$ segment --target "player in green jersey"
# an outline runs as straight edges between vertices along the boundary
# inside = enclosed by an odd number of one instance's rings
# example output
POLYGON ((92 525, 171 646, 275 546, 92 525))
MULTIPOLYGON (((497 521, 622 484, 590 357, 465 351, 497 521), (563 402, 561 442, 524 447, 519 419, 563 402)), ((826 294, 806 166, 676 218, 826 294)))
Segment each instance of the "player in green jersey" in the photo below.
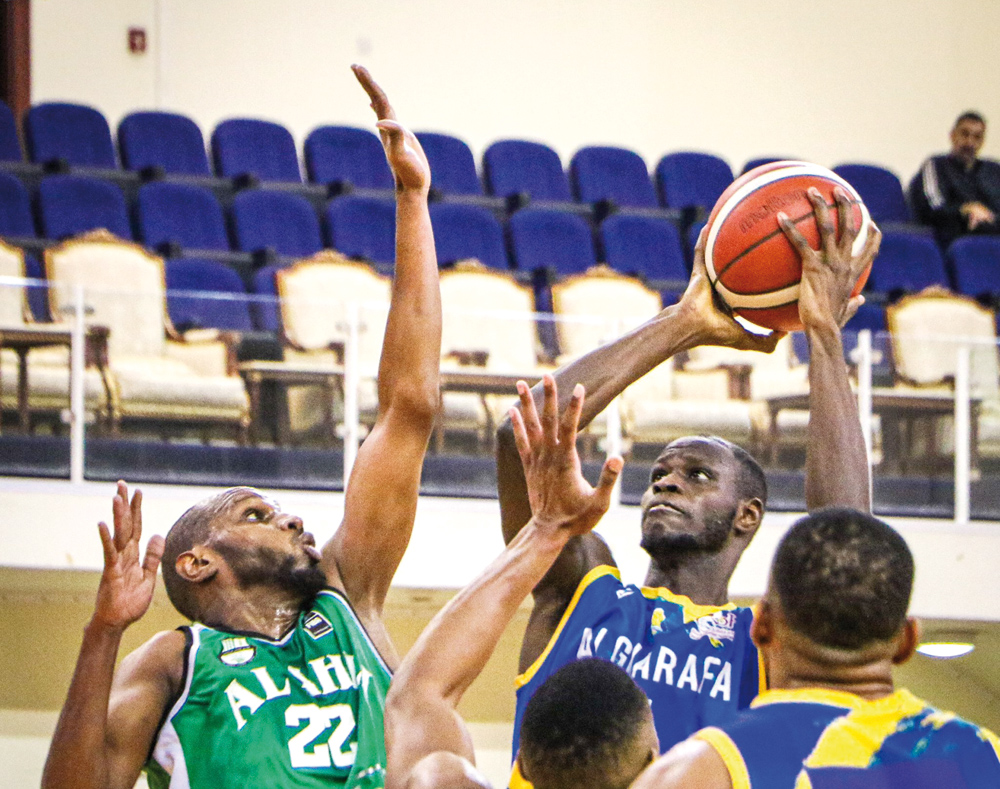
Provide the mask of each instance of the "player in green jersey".
POLYGON ((152 537, 144 557, 140 555, 141 493, 130 496, 122 481, 113 502, 114 530, 100 524, 105 564, 95 605, 45 767, 43 788, 130 789, 148 758, 150 784, 173 788, 272 786, 376 789, 383 785, 385 758, 382 714, 391 670, 398 660, 381 617, 385 598, 412 531, 423 459, 438 409, 441 312, 437 264, 427 203, 431 172, 418 140, 397 122, 386 96, 364 68, 353 69, 369 96, 396 184, 397 252, 389 315, 378 374, 379 411, 374 427, 361 448, 346 489, 344 522, 320 552, 299 518, 280 511, 276 504, 252 489, 235 488, 193 506, 175 524, 166 538, 152 537), (150 604, 161 557, 167 590, 176 608, 196 624, 157 635, 114 668, 123 630, 142 616, 150 604))

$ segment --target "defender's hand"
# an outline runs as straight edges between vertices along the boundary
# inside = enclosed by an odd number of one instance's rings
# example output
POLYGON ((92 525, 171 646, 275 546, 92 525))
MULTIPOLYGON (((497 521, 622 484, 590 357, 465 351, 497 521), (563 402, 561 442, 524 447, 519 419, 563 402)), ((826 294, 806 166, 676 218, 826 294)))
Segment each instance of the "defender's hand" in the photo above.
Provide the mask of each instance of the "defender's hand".
POLYGON ((148 543, 144 557, 140 563, 139 543, 142 529, 141 503, 143 494, 137 490, 129 502, 127 485, 119 480, 117 494, 113 499, 114 533, 113 537, 104 521, 98 524, 104 552, 104 568, 99 586, 93 619, 97 623, 122 630, 139 619, 147 610, 152 600, 157 570, 164 551, 164 538, 155 535, 148 543))
POLYGON ((428 192, 431 182, 430 166, 417 138, 411 132, 396 121, 395 113, 384 92, 362 65, 352 65, 352 70, 371 100, 371 106, 378 118, 377 126, 387 158, 395 179, 397 191, 411 190, 424 194, 428 192))
POLYGON ((707 345, 731 347, 736 349, 772 353, 785 332, 778 332, 762 335, 750 332, 733 319, 727 308, 712 288, 705 263, 705 248, 708 230, 703 229, 696 245, 691 278, 679 304, 691 321, 695 321, 696 345, 707 345))
POLYGON ((838 186, 834 191, 837 207, 840 235, 839 239, 827 204, 818 189, 810 188, 807 192, 820 233, 820 249, 813 249, 795 226, 783 212, 778 214, 779 223, 789 240, 801 256, 803 268, 799 294, 799 313, 804 327, 843 327, 864 301, 864 296, 850 296, 861 273, 870 265, 878 251, 882 233, 872 221, 864 247, 857 256, 853 255, 852 248, 859 230, 855 225, 850 197, 838 186))
POLYGON ((510 410, 516 444, 523 464, 534 524, 567 538, 590 532, 609 507, 611 492, 624 464, 620 457, 609 458, 604 464, 597 487, 591 487, 581 472, 581 466, 575 443, 584 396, 584 387, 577 383, 570 401, 562 415, 558 415, 558 398, 555 380, 550 374, 543 377, 544 399, 541 420, 538 415, 531 391, 523 380, 517 384, 522 410, 514 408, 510 410))

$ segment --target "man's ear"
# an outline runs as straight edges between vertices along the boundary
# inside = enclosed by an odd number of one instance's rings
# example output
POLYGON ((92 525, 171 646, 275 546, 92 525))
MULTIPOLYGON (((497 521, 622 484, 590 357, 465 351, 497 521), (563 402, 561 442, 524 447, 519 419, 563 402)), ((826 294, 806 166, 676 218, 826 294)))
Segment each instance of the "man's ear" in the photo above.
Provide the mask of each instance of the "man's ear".
POLYGON ((920 627, 918 621, 913 617, 907 617, 900 635, 896 651, 892 658, 893 665, 901 665, 910 659, 914 653, 920 641, 920 627))
POLYGON ((764 506, 762 501, 758 498, 752 498, 742 502, 739 506, 734 523, 734 532, 740 536, 744 536, 748 539, 754 535, 760 524, 764 513, 764 506))
POLYGON ((175 568, 178 575, 185 580, 192 583, 200 583, 208 580, 215 576, 218 571, 218 557, 215 552, 203 545, 197 545, 180 554, 175 563, 175 568))
POLYGON ((756 605, 753 618, 751 623, 750 634, 753 642, 759 649, 770 644, 773 637, 773 610, 766 598, 762 598, 756 605))

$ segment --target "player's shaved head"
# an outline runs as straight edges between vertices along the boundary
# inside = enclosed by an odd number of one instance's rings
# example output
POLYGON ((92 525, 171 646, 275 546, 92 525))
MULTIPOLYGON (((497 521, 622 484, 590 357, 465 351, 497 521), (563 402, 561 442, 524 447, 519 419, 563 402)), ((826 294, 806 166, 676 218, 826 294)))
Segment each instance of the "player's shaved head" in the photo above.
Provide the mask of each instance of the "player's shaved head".
POLYGON ((884 522, 866 513, 846 508, 829 508, 812 513, 794 524, 778 546, 772 567, 769 591, 776 593, 785 617, 792 628, 818 645, 847 650, 860 650, 873 643, 887 641, 899 633, 905 622, 913 583, 914 565, 912 554, 902 537, 884 522))
POLYGON ((235 502, 247 496, 259 494, 250 488, 239 487, 229 489, 198 502, 183 513, 170 529, 165 539, 164 553, 161 565, 164 581, 169 598, 176 609, 183 615, 192 620, 198 619, 200 614, 195 596, 192 591, 192 585, 177 573, 176 564, 178 557, 195 546, 207 544, 210 540, 214 520, 235 502))
POLYGON ((671 449, 701 443, 718 446, 727 450, 738 467, 737 482, 738 494, 743 502, 755 498, 759 499, 764 506, 767 502, 767 487, 766 476, 763 469, 753 456, 739 445, 717 436, 701 435, 680 438, 672 442, 664 448, 664 454, 671 449))
POLYGON ((585 658, 563 666, 541 685, 527 705, 521 727, 518 757, 522 773, 538 789, 626 789, 659 751, 648 699, 626 672, 612 663, 596 658, 585 658))

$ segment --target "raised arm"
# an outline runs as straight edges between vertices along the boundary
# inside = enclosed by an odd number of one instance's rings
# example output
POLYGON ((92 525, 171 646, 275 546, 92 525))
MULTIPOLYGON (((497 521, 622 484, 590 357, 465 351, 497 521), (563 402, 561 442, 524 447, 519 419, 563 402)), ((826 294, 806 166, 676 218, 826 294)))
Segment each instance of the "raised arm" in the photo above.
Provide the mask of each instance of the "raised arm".
POLYGON ((115 663, 124 630, 146 613, 151 602, 164 539, 152 537, 143 558, 138 551, 141 532, 141 493, 137 491, 130 501, 125 483, 118 482, 118 492, 113 501, 114 535, 103 522, 98 526, 104 551, 104 565, 93 616, 85 629, 82 645, 70 687, 51 744, 42 779, 42 789, 66 788, 79 789, 130 789, 137 779, 163 713, 181 678, 184 637, 179 633, 162 633, 126 659, 115 677, 115 663))
POLYGON ((799 298, 799 310, 810 348, 809 379, 810 402, 806 470, 806 503, 809 510, 830 506, 845 506, 869 512, 871 508, 868 461, 855 396, 851 391, 840 329, 858 309, 864 297, 852 297, 851 293, 860 274, 872 262, 879 248, 881 233, 872 222, 863 247, 856 255, 852 250, 859 231, 854 222, 851 203, 846 193, 838 187, 835 191, 840 238, 824 199, 816 189, 810 189, 809 194, 820 231, 820 248, 815 251, 785 215, 778 215, 782 228, 802 258, 803 270, 799 298))
POLYGON ((427 203, 431 172, 416 137, 398 123, 386 96, 364 68, 355 65, 354 72, 368 94, 379 120, 377 124, 395 180, 397 213, 395 270, 390 306, 378 374, 378 411, 375 425, 360 449, 346 489, 344 522, 324 550, 324 564, 332 583, 338 577, 361 618, 369 625, 380 615, 390 583, 408 544, 414 520, 423 460, 438 408, 441 331, 441 308, 436 256, 427 203))
POLYGON ((584 395, 583 386, 576 386, 561 417, 557 411, 556 383, 549 375, 543 380, 544 402, 541 418, 537 414, 531 393, 523 382, 518 385, 523 415, 513 412, 513 431, 520 459, 524 466, 533 516, 502 554, 475 580, 442 609, 419 638, 396 673, 388 696, 386 714, 387 776, 386 789, 402 789, 420 761, 442 751, 474 762, 469 736, 456 709, 462 695, 481 672, 518 607, 571 538, 591 531, 609 505, 611 491, 623 464, 619 457, 607 460, 596 488, 592 488, 582 476, 574 442, 584 395))

